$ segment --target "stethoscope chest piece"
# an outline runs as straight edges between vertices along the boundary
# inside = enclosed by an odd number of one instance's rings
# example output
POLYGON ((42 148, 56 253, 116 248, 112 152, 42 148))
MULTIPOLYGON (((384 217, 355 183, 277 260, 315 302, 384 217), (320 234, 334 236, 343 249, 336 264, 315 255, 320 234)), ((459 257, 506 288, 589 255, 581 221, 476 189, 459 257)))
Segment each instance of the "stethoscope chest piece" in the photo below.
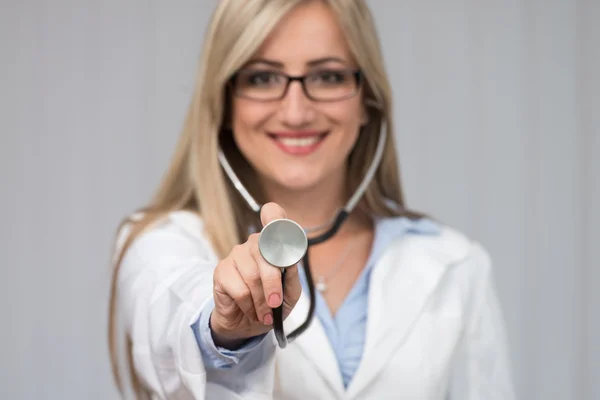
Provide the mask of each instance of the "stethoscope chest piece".
MULTIPOLYGON (((302 266, 305 272, 310 294, 310 305, 308 315, 304 323, 287 336, 283 333, 283 304, 273 309, 273 329, 280 348, 285 348, 288 339, 293 340, 309 327, 315 308, 315 291, 310 270, 308 251, 309 241, 303 228, 293 221, 286 219, 279 219, 266 224, 261 231, 258 242, 259 251, 264 259, 271 265, 281 270, 282 289, 285 290, 286 268, 294 265, 305 259, 302 266)), ((310 239, 310 247, 326 241, 335 234, 362 197, 375 176, 382 159, 386 141, 387 128, 383 125, 380 130, 377 145, 373 159, 357 189, 337 215, 326 232, 310 239)), ((219 149, 219 161, 233 185, 255 213, 260 214, 261 207, 249 193, 234 172, 221 149, 219 149)))
MULTIPOLYGON (((295 265, 303 259, 308 250, 308 240, 305 231, 300 225, 293 221, 288 219, 278 219, 266 224, 261 231, 258 242, 259 251, 264 259, 271 265, 281 269, 281 276, 282 290, 285 290, 285 286, 286 268, 295 265)), ((283 329, 283 304, 273 309, 273 327, 276 338, 280 348, 285 348, 287 344, 287 339, 283 329)))
POLYGON ((308 240, 305 232, 301 226, 292 220, 286 219, 277 219, 265 225, 260 233, 258 247, 263 258, 270 264, 276 267, 282 268, 286 268, 294 265, 301 261, 306 253, 308 246, 308 240))

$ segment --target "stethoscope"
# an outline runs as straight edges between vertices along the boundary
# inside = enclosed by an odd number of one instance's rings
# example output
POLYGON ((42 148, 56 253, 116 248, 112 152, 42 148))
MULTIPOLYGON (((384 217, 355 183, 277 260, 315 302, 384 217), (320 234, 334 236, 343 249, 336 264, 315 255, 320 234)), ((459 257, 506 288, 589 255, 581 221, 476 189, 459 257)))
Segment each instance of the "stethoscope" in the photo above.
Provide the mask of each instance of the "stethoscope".
MULTIPOLYGON (((304 323, 286 337, 283 326, 283 304, 273 310, 273 328, 276 339, 280 348, 284 348, 307 329, 313 317, 316 303, 316 293, 310 268, 308 253, 309 247, 319 244, 329 239, 337 233, 341 226, 355 207, 371 182, 382 159, 386 136, 385 124, 380 130, 378 142, 373 160, 355 193, 348 201, 344 207, 338 211, 334 219, 322 227, 310 229, 305 229, 295 222, 288 219, 280 219, 274 220, 264 226, 260 233, 258 246, 262 257, 271 265, 281 269, 282 288, 284 288, 286 269, 298 263, 302 260, 310 294, 310 303, 308 315, 304 323), (308 239, 307 233, 330 225, 327 231, 315 237, 308 239)), ((249 193, 238 178, 221 150, 219 150, 219 161, 234 186, 254 212, 260 215, 261 207, 249 193)))

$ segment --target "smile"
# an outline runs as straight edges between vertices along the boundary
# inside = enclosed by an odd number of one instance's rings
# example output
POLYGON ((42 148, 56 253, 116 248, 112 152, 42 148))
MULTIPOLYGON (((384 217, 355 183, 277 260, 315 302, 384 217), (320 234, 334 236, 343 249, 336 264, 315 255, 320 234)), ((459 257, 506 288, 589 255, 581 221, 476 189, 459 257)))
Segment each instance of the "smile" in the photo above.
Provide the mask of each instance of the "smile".
POLYGON ((307 155, 315 152, 328 134, 328 132, 305 132, 301 133, 284 133, 280 134, 274 133, 268 135, 280 149, 288 154, 299 155, 307 155))

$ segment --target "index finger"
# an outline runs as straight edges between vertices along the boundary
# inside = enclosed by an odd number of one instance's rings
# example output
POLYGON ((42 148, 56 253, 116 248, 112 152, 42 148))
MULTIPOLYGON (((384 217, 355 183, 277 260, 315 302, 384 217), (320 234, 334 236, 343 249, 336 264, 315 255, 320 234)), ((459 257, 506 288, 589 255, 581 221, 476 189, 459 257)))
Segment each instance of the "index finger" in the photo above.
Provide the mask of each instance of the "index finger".
POLYGON ((256 236, 251 237, 250 252, 258 267, 264 294, 264 298, 265 298, 269 307, 274 308, 278 307, 282 304, 283 295, 282 272, 279 268, 274 267, 267 262, 260 253, 258 246, 258 240, 256 236))
POLYGON ((284 209, 276 203, 272 202, 263 205, 260 214, 261 222, 264 226, 273 221, 274 220, 287 218, 287 215, 284 209))

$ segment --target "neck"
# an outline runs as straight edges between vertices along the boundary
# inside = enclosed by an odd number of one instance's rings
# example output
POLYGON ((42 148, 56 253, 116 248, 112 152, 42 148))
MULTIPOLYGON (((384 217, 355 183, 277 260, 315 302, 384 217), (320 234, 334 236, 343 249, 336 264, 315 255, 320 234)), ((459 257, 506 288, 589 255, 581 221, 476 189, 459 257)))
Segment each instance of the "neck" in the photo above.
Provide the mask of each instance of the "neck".
MULTIPOLYGON (((330 228, 329 224, 349 199, 349 195, 346 191, 345 179, 333 178, 316 186, 300 191, 291 191, 287 188, 276 185, 271 182, 267 183, 263 181, 263 188, 268 200, 273 201, 280 205, 286 212, 287 218, 293 220, 306 229, 311 229, 322 225, 325 228, 314 232, 314 234, 319 234, 330 228)), ((353 212, 342 226, 340 231, 345 231, 357 229, 362 222, 360 218, 353 212)))

